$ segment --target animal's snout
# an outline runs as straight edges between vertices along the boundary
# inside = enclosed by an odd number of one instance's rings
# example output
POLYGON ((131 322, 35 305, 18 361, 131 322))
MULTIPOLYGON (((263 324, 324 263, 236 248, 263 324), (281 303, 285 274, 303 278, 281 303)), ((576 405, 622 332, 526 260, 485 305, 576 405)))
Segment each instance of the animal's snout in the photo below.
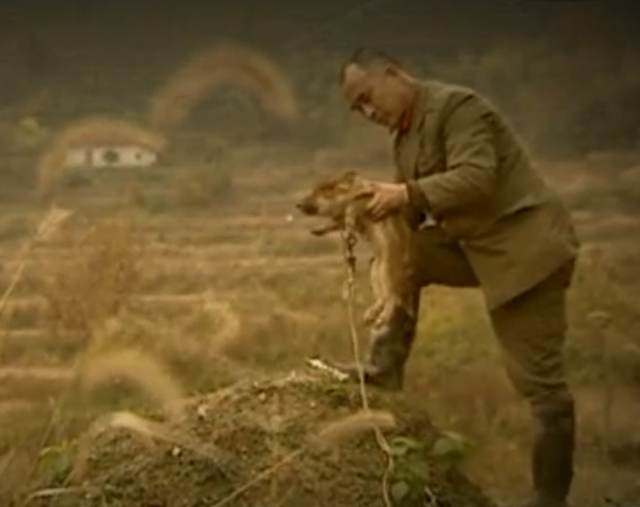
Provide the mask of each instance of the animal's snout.
POLYGON ((317 206, 313 203, 306 200, 303 200, 296 203, 296 208, 303 213, 309 215, 313 215, 317 213, 317 206))

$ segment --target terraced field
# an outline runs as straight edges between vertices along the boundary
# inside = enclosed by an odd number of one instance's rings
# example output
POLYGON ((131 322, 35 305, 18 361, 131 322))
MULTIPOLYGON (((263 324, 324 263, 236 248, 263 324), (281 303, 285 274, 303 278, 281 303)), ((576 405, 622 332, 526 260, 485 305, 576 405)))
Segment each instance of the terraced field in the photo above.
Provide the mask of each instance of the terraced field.
MULTIPOLYGON (((96 341, 94 324, 102 317, 112 317, 102 347, 137 347, 162 357, 183 387, 186 396, 214 389, 255 373, 302 368, 303 357, 319 352, 345 356, 350 353, 343 303, 340 298, 343 270, 337 238, 317 239, 308 234, 308 223, 294 213, 295 196, 311 179, 281 172, 245 173, 234 182, 238 197, 231 203, 202 210, 171 209, 161 212, 123 206, 118 192, 101 190, 99 199, 86 191, 64 201, 73 214, 56 236, 24 257, 19 249, 43 213, 33 208, 13 206, 0 210, 0 256, 3 268, 0 281, 7 288, 16 268, 24 264, 24 275, 9 299, 2 315, 0 334, 0 452, 8 465, 12 446, 33 426, 29 439, 50 422, 51 407, 82 388, 81 373, 96 341)), ((477 291, 454 291, 434 286, 424 300, 425 316, 410 373, 409 392, 422 396, 442 422, 469 433, 483 443, 469 468, 489 490, 502 491, 526 480, 526 418, 504 377, 477 291), (518 464, 496 476, 488 475, 500 454, 518 464), (472 401, 478 405, 473 411, 461 410, 472 401), (506 426, 498 433, 495 424, 506 426)), ((587 254, 598 245, 619 253, 634 250, 640 225, 634 217, 575 210, 587 254)), ((118 389, 124 371, 116 369, 89 397, 73 396, 74 416, 86 419, 114 407, 138 406, 140 400, 118 389)), ((613 484, 608 476, 588 458, 596 451, 585 450, 590 471, 579 487, 586 498, 595 482, 613 484)), ((594 409, 585 434, 588 449, 597 447, 599 417, 594 409)), ((360 308, 368 294, 364 272, 357 287, 360 308)), ((585 383, 584 396, 590 406, 597 388, 585 383)), ((159 195, 168 190, 159 183, 144 190, 159 195)))

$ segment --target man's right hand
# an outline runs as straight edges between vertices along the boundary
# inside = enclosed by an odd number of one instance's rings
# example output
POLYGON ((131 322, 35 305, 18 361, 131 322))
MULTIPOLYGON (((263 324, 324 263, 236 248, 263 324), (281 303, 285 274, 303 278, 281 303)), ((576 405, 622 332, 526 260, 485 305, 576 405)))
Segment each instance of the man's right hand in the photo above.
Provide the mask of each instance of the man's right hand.
POLYGON ((408 190, 405 184, 399 183, 378 183, 372 198, 368 204, 367 208, 374 220, 379 220, 388 214, 399 209, 408 202, 408 190))

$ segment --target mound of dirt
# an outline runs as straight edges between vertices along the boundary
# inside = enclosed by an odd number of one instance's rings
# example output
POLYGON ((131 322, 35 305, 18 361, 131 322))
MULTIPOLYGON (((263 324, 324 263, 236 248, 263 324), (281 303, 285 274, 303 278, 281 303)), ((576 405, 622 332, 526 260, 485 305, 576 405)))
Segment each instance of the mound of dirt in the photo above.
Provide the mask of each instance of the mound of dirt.
MULTIPOLYGON (((336 507, 384 507, 382 480, 387 463, 370 427, 345 433, 340 439, 334 436, 331 445, 318 445, 317 434, 326 425, 358 411, 362 405, 357 387, 335 382, 321 375, 296 373, 244 383, 189 401, 187 429, 201 444, 197 445, 157 443, 150 447, 130 432, 113 429, 94 439, 81 479, 83 493, 57 496, 55 505, 62 507, 153 507, 336 507)), ((395 506, 410 507, 426 506, 495 507, 494 503, 450 462, 447 454, 434 454, 434 444, 443 437, 433 426, 427 413, 400 394, 384 393, 373 388, 368 390, 371 409, 390 411, 396 417, 396 428, 385 429, 385 436, 396 453, 395 468, 389 483, 395 506)), ((32 505, 50 505, 37 499, 32 505)))

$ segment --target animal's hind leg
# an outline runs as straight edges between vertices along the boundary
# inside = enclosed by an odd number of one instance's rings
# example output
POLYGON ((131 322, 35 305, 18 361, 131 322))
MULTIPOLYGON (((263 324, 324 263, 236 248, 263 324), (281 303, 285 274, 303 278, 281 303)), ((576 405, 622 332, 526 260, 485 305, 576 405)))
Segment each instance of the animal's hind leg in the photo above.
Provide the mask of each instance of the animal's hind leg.
POLYGON ((372 325, 378 318, 384 307, 384 290, 381 284, 380 260, 375 257, 371 260, 370 271, 370 282, 374 298, 374 301, 372 305, 365 310, 363 318, 366 325, 372 325))
POLYGON ((380 299, 382 307, 376 320, 375 327, 382 327, 391 322, 398 309, 404 305, 400 298, 394 276, 398 266, 394 266, 387 258, 385 261, 379 261, 379 282, 381 293, 380 299))

